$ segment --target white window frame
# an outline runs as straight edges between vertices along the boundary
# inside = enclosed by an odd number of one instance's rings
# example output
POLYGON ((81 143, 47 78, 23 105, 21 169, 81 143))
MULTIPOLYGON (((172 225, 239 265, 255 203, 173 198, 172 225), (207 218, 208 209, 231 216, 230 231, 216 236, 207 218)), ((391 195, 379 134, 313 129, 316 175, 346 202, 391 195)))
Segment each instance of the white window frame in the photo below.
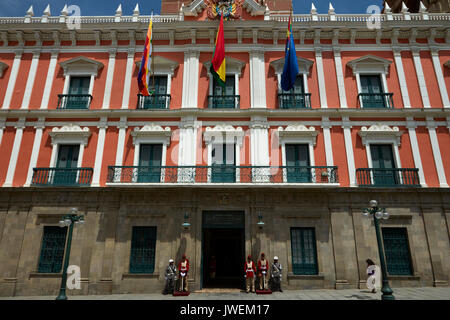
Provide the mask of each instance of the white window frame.
POLYGON ((103 63, 81 56, 72 59, 61 62, 60 63, 61 68, 63 68, 65 79, 64 85, 63 94, 68 94, 70 83, 71 77, 78 76, 90 76, 89 93, 92 96, 95 79, 98 75, 98 71, 104 67, 103 63))
MULTIPOLYGON (((308 128, 301 124, 291 124, 285 128, 279 127, 277 131, 279 138, 279 142, 281 146, 282 156, 282 165, 284 168, 287 164, 286 159, 286 144, 308 144, 309 148, 310 165, 311 167, 315 166, 314 148, 316 145, 317 137, 318 133, 313 126, 308 128)), ((287 175, 283 173, 283 182, 286 183, 287 181, 287 175)), ((316 181, 311 181, 314 183, 316 181)))
MULTIPOLYGON (((167 147, 170 146, 172 132, 170 127, 163 128, 156 124, 152 123, 141 128, 135 127, 131 134, 133 138, 134 154, 133 167, 139 167, 140 145, 143 144, 162 144, 162 148, 161 165, 163 168, 166 164, 167 147)), ((165 171, 161 169, 161 184, 165 179, 165 171)), ((137 179, 137 174, 132 174, 135 179, 137 179)), ((137 173, 137 169, 134 169, 136 172, 137 173)), ((137 181, 133 180, 133 183, 137 181)))
MULTIPOLYGON (((242 77, 242 70, 245 65, 243 61, 226 56, 225 55, 226 67, 226 76, 234 76, 235 84, 235 95, 239 97, 239 78, 242 77)), ((210 67, 212 63, 211 61, 207 61, 202 64, 206 68, 209 81, 209 95, 213 95, 213 77, 210 71, 210 67)), ((240 109, 240 100, 235 101, 236 109, 240 109)))

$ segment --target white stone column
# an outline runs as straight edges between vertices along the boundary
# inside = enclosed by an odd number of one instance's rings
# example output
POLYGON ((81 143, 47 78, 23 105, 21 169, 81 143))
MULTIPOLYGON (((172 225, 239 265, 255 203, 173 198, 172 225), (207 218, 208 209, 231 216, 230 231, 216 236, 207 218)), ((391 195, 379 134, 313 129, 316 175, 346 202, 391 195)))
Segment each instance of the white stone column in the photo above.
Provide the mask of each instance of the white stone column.
POLYGON ((59 52, 56 50, 52 50, 51 53, 51 57, 45 84, 44 91, 41 103, 41 109, 47 109, 48 107, 51 91, 53 82, 55 75, 55 73, 58 57, 59 52))
POLYGON ((134 65, 135 49, 131 47, 128 51, 125 79, 124 82, 124 86, 122 104, 122 109, 128 109, 129 107, 129 102, 131 89, 132 77, 133 69, 134 65))
POLYGON ((39 118, 38 122, 37 123, 34 127, 36 130, 34 138, 33 146, 28 171, 27 178, 24 186, 27 187, 31 185, 33 174, 33 170, 36 166, 41 145, 43 130, 45 127, 45 122, 44 118, 39 118))
POLYGON ((92 182, 91 186, 95 187, 99 187, 100 185, 100 178, 102 166, 104 146, 107 126, 107 119, 108 118, 105 117, 101 118, 98 126, 99 130, 95 160, 93 175, 92 182))
POLYGON ((401 55, 401 48, 395 47, 393 49, 394 58, 398 77, 404 108, 411 108, 411 105, 406 81, 401 55))
POLYGON ((196 118, 192 116, 182 118, 179 131, 180 132, 179 141, 178 162, 178 166, 196 166, 197 130, 198 126, 196 122, 196 118))
POLYGON ((40 56, 40 50, 39 49, 33 51, 33 55, 31 64, 29 70, 27 71, 28 75, 27 81, 25 87, 24 95, 22 101, 21 109, 28 109, 35 80, 38 65, 40 56))
POLYGON ((3 132, 6 127, 6 118, 1 118, 0 121, 0 145, 1 145, 3 134, 3 132))
POLYGON ((350 187, 354 187, 357 186, 356 181, 355 163, 354 159, 353 146, 351 134, 351 130, 352 126, 350 125, 349 118, 347 117, 343 117, 342 120, 342 126, 344 133, 345 146, 346 152, 348 169, 349 175, 350 187))
POLYGON ((23 134, 23 130, 25 129, 25 118, 20 118, 15 127, 16 128, 16 132, 12 149, 6 177, 3 187, 12 187, 13 181, 19 153, 23 134))
POLYGON ((440 185, 440 187, 448 187, 448 186, 442 161, 441 153, 440 151, 439 144, 436 133, 436 128, 437 126, 433 118, 427 118, 427 126, 429 133, 430 141, 431 143, 434 160, 436 167, 437 172, 440 185))
POLYGON ((270 166, 269 151, 269 138, 268 134, 269 125, 267 122, 267 118, 258 116, 251 117, 250 132, 250 136, 251 166, 270 166))
POLYGON ((423 170, 422 162, 419 148, 415 128, 416 130, 417 126, 413 118, 411 117, 412 118, 407 118, 407 122, 406 126, 408 130, 411 147, 412 150, 415 167, 419 170, 419 176, 420 182, 423 187, 427 187, 425 177, 423 170))
POLYGON ((429 108, 431 107, 425 80, 422 67, 420 55, 420 49, 417 47, 412 47, 411 49, 413 56, 414 63, 417 77, 420 91, 423 104, 424 108, 429 108))
POLYGON ((434 68, 442 100, 443 106, 445 108, 449 108, 450 106, 448 94, 442 70, 441 65, 439 58, 438 48, 431 48, 431 54, 434 68))
POLYGON ((104 93, 102 109, 107 109, 110 107, 110 103, 114 74, 115 66, 115 62, 117 49, 113 48, 109 50, 109 58, 107 74, 106 79, 105 89, 104 93))
POLYGON ((182 108, 198 108, 198 88, 199 66, 199 58, 200 52, 193 50, 186 50, 184 53, 183 80, 182 97, 182 108))
POLYGON ((9 109, 16 82, 17 77, 20 66, 23 50, 17 50, 16 52, 15 50, 15 55, 13 64, 8 82, 7 89, 4 98, 3 102, 2 109, 9 109))
POLYGON ((342 64, 340 48, 334 48, 334 58, 336 71, 338 88, 340 103, 340 107, 342 108, 346 108, 348 107, 347 102, 345 88, 345 84, 344 80, 342 64))
POLYGON ((120 122, 118 126, 119 131, 118 140, 117 150, 116 155, 115 166, 122 166, 124 153, 127 124, 127 118, 125 117, 120 117, 120 122))
POLYGON ((331 124, 328 117, 323 117, 322 120, 322 127, 324 135, 324 140, 325 150, 326 162, 327 166, 332 166, 334 165, 333 156, 332 144, 330 131, 331 127, 331 124))
POLYGON ((252 50, 250 53, 250 88, 251 108, 266 108, 266 87, 265 82, 266 78, 265 73, 264 52, 257 50, 252 50))
POLYGON ((316 48, 315 49, 315 53, 317 72, 318 80, 319 92, 320 98, 321 108, 327 108, 327 100, 326 93, 325 80, 323 67, 322 54, 322 49, 318 47, 316 48))

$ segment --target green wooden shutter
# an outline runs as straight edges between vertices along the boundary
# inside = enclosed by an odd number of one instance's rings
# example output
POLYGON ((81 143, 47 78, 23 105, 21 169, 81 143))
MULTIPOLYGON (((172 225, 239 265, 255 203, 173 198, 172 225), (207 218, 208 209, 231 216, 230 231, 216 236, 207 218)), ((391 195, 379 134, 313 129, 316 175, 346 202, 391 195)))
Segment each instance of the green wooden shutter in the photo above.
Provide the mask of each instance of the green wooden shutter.
POLYGON ((130 260, 130 273, 149 274, 154 273, 155 263, 156 237, 157 227, 144 227, 138 226, 140 227, 133 227, 132 230, 131 253, 130 260))
POLYGON ((165 109, 166 105, 167 97, 166 98, 167 90, 167 76, 157 76, 150 78, 150 84, 149 90, 154 92, 155 95, 147 97, 145 97, 145 100, 150 107, 150 108, 165 109))
POLYGON ((363 93, 362 99, 363 101, 363 107, 376 108, 382 108, 386 106, 384 96, 382 95, 383 91, 381 80, 379 75, 360 75, 361 93, 363 93))
POLYGON ((57 273, 61 272, 64 254, 65 246, 66 239, 67 227, 62 228, 57 226, 44 226, 41 251, 38 268, 38 273, 57 273))
POLYGON ((57 169, 54 174, 53 184, 58 185, 77 185, 77 172, 79 152, 80 146, 78 145, 60 145, 59 147, 56 167, 57 169))
POLYGON ((370 147, 372 160, 373 174, 373 184, 381 186, 394 186, 400 183, 398 173, 394 170, 390 170, 395 168, 395 163, 392 149, 392 145, 371 144, 370 147))
POLYGON ((309 145, 305 144, 286 144, 285 148, 286 152, 286 156, 287 176, 288 182, 293 183, 306 183, 311 182, 311 173, 310 164, 309 145))
POLYGON ((386 228, 382 228, 382 232, 385 255, 386 256, 387 270, 390 275, 412 275, 413 273, 411 261, 411 257, 409 248, 408 237, 406 228, 386 228))
POLYGON ((140 144, 139 165, 138 182, 160 182, 161 178, 162 150, 162 144, 140 144))
POLYGON ((212 156, 212 174, 211 181, 217 183, 234 183, 236 180, 236 163, 235 148, 235 144, 217 144, 213 145, 212 156))
POLYGON ((68 96, 66 101, 65 108, 68 109, 84 109, 88 107, 89 100, 89 96, 78 96, 81 95, 88 95, 89 93, 90 81, 90 77, 70 77, 70 83, 68 93, 70 95, 76 95, 74 96, 68 96))
POLYGON ((311 275, 318 274, 317 254, 315 234, 315 228, 301 228, 291 228, 291 238, 292 260, 292 270, 295 275, 311 275))
POLYGON ((226 76, 225 88, 218 84, 214 77, 213 79, 213 108, 235 108, 235 76, 226 76))

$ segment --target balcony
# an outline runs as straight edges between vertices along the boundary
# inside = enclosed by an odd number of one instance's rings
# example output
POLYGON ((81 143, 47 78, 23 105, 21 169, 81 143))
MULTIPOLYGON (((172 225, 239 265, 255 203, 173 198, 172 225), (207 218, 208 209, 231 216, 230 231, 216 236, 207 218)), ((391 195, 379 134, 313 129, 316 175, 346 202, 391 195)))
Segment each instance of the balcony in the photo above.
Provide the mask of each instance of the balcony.
POLYGON ((359 104, 361 108, 394 108, 393 99, 393 93, 360 93, 359 95, 358 93, 358 98, 359 104))
POLYGON ((418 169, 414 168, 387 169, 360 168, 356 170, 357 185, 363 187, 421 187, 418 173, 418 169))
POLYGON ((307 167, 299 167, 285 166, 281 167, 257 166, 214 165, 216 166, 152 166, 148 167, 130 166, 109 166, 108 171, 107 183, 112 184, 131 184, 146 183, 169 184, 213 184, 217 183, 246 184, 298 184, 327 185, 338 184, 338 178, 337 167, 327 167, 323 166, 307 167))
POLYGON ((58 104, 57 109, 89 109, 93 97, 89 94, 59 94, 58 97, 58 104))
POLYGON ((90 186, 93 172, 93 168, 70 168, 72 169, 64 168, 33 168, 32 186, 68 186, 72 187, 77 186, 90 186))
POLYGON ((282 109, 298 109, 311 108, 311 94, 309 93, 279 93, 278 96, 279 108, 282 109))
POLYGON ((240 100, 240 96, 238 95, 224 95, 220 96, 208 95, 208 108, 218 109, 221 108, 233 109, 237 109, 239 108, 240 100))
POLYGON ((171 96, 170 94, 154 94, 150 96, 143 96, 142 94, 138 94, 138 104, 137 109, 145 110, 152 109, 169 109, 171 96))

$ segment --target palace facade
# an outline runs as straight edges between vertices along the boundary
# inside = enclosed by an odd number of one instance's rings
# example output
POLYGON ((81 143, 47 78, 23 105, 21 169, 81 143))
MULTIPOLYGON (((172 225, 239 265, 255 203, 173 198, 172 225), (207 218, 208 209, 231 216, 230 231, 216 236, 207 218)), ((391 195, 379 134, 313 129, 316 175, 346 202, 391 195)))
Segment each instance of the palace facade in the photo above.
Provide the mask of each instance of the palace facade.
POLYGON ((365 288, 367 257, 380 263, 373 220, 361 214, 373 199, 391 215, 380 221, 389 279, 394 291, 397 286, 448 286, 450 270, 450 101, 450 14, 425 11, 393 13, 388 9, 376 18, 367 14, 338 14, 331 5, 328 13, 318 13, 313 5, 310 14, 292 16, 299 73, 294 88, 286 93, 280 88, 290 1, 224 1, 235 9, 225 23, 226 87, 218 86, 209 72, 218 24, 215 1, 197 0, 180 5, 179 1, 162 1, 162 13, 153 17, 152 97, 138 95, 137 76, 150 17, 141 15, 138 5, 130 16, 119 7, 114 16, 70 16, 66 6, 59 15, 52 15, 49 6, 41 16, 29 9, 24 17, 0 17, 0 296, 58 294, 68 229, 59 227, 58 222, 75 207, 85 218, 85 224, 74 228, 69 264, 81 268, 81 289, 69 290, 69 295, 160 292, 164 285, 164 272, 170 258, 178 262, 184 252, 190 261, 190 290, 212 287, 243 287, 243 264, 248 253, 256 260, 262 251, 271 259, 277 254, 284 268, 283 287, 290 289, 329 288, 365 288), (212 255, 217 258, 217 279, 213 282, 208 275, 212 255))

